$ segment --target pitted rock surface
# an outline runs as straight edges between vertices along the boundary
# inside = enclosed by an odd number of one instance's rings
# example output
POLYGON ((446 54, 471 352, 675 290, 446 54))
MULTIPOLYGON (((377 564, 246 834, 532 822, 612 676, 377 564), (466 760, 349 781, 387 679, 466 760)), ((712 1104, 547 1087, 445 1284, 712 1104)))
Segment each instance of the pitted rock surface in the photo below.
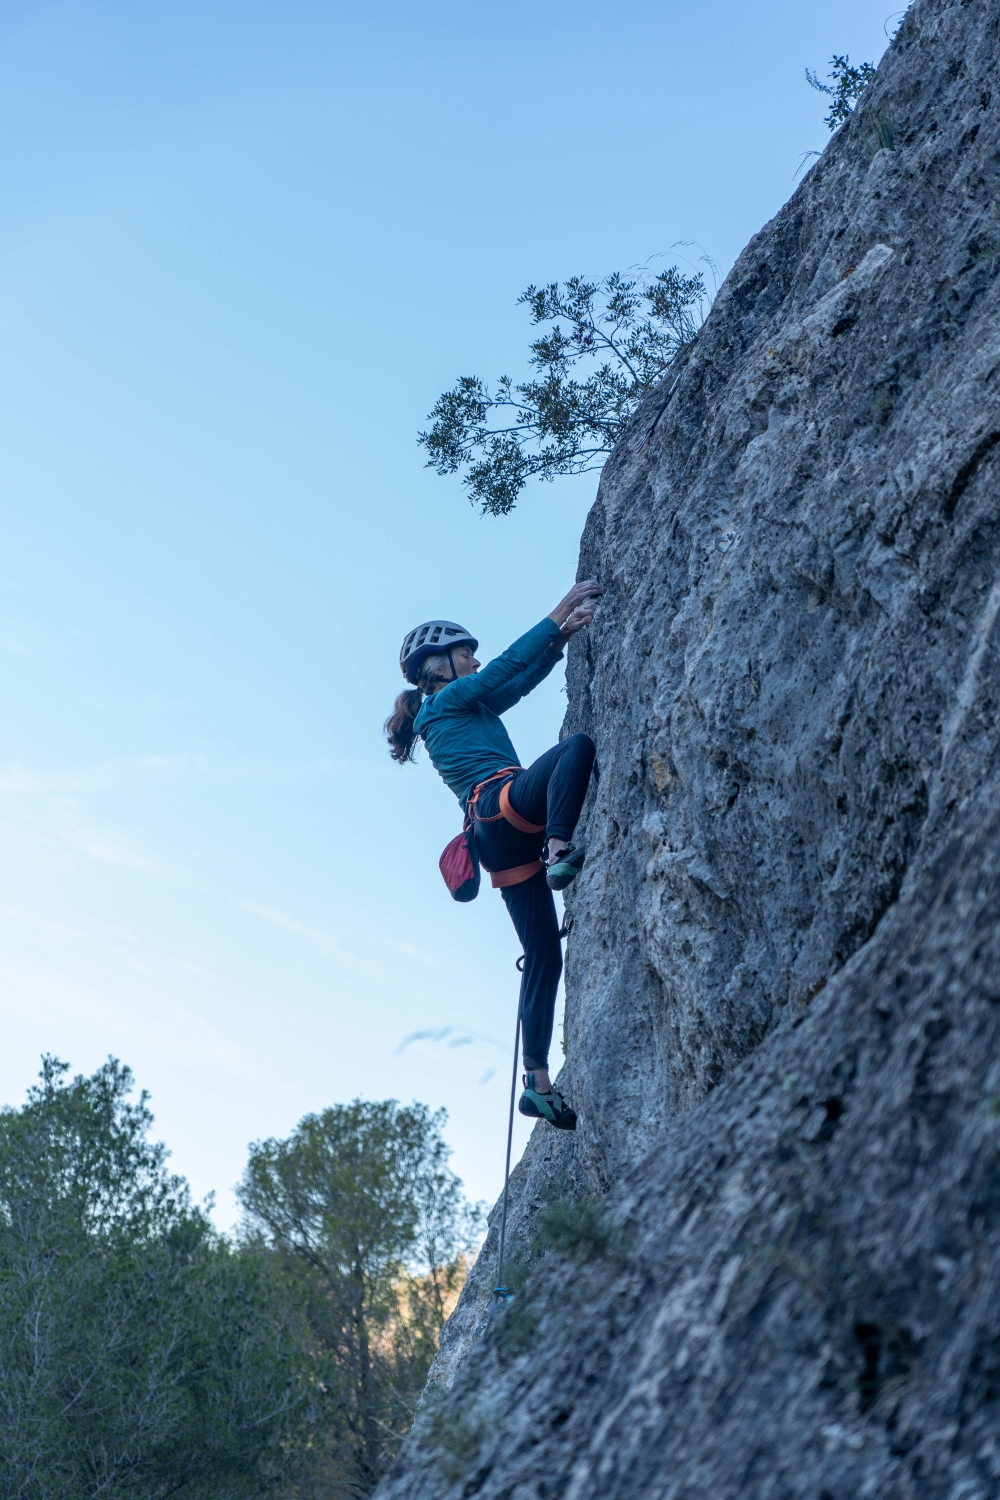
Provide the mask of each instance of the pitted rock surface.
POLYGON ((585 809, 589 861, 570 905, 564 1086, 581 1118, 575 1138, 538 1126, 512 1182, 510 1237, 525 1282, 512 1309, 489 1320, 499 1215, 444 1338, 425 1403, 381 1500, 648 1500, 856 1500, 991 1500, 1000 1493, 1000 523, 1000 2, 916 0, 862 102, 784 209, 747 247, 726 282, 686 365, 667 380, 608 462, 582 542, 581 576, 598 575, 605 591, 595 626, 570 651, 568 730, 593 735, 601 774, 585 809), (622 1238, 609 1252, 568 1256, 535 1241, 536 1214, 547 1201, 601 1193, 622 1238), (669 391, 652 439, 636 449, 669 391))

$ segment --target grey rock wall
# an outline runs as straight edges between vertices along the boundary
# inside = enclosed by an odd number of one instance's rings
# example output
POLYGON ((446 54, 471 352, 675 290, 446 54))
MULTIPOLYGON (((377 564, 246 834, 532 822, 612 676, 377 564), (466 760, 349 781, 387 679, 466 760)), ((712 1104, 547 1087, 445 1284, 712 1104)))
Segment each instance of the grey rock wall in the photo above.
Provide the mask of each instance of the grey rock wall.
POLYGON ((513 1182, 511 1238, 527 1279, 512 1310, 489 1321, 497 1222, 445 1337, 422 1416, 380 1495, 386 1500, 558 1500, 898 1497, 993 1500, 1000 1487, 1000 966, 1000 0, 916 0, 862 105, 778 216, 751 242, 728 278, 680 381, 667 384, 608 463, 583 539, 580 576, 599 575, 606 592, 591 635, 571 651, 568 728, 594 735, 601 774, 587 807, 588 866, 571 905, 564 1085, 581 1116, 575 1138, 538 1126, 513 1182), (573 1258, 533 1242, 538 1210, 548 1200, 601 1193, 622 1237, 610 1251, 573 1258), (668 389, 674 390, 650 443, 634 451, 668 389))

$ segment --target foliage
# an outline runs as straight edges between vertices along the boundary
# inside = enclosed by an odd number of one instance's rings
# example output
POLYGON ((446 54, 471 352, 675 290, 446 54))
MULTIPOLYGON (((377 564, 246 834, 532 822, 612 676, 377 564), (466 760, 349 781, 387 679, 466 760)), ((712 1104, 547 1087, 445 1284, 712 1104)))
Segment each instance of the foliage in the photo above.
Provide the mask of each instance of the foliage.
POLYGON ((576 1199, 563 1198, 556 1200, 541 1211, 538 1218, 538 1232, 535 1242, 536 1249, 543 1251, 550 1248, 579 1260, 595 1257, 604 1257, 621 1248, 622 1235, 609 1218, 605 1203, 598 1196, 586 1196, 576 1199))
POLYGON ((505 1305, 495 1305, 493 1310, 494 1340, 501 1353, 509 1358, 515 1358, 529 1349, 537 1337, 538 1310, 532 1301, 530 1281, 531 1268, 528 1263, 517 1256, 509 1256, 504 1265, 504 1282, 510 1296, 505 1305))
POLYGON ((610 1219, 605 1201, 599 1195, 586 1195, 579 1198, 558 1198, 540 1210, 528 1260, 513 1255, 505 1262, 505 1285, 512 1295, 506 1305, 495 1310, 494 1342, 502 1355, 513 1360, 528 1351, 537 1340, 539 1313, 537 1302, 538 1286, 535 1276, 540 1258, 552 1251, 579 1263, 619 1256, 628 1249, 628 1235, 610 1219))
POLYGON ((325 1493, 368 1494, 392 1461, 409 1426, 444 1324, 464 1279, 467 1251, 478 1228, 479 1212, 464 1203, 459 1182, 447 1165, 448 1150, 440 1134, 444 1116, 418 1104, 403 1109, 394 1102, 357 1102, 305 1117, 287 1141, 270 1140, 255 1144, 238 1194, 245 1212, 247 1241, 268 1247, 280 1257, 288 1275, 302 1288, 318 1357, 325 1361, 330 1414, 312 1452, 313 1477, 325 1493))
POLYGON ((832 132, 853 113, 856 103, 876 74, 876 65, 863 61, 859 68, 850 65, 849 56, 834 56, 831 60, 831 70, 827 76, 832 82, 825 84, 809 69, 805 70, 807 80, 813 88, 829 96, 833 102, 824 121, 832 132))
POLYGON ((66 1078, 67 1066, 49 1057, 23 1108, 0 1110, 0 1500, 158 1500, 181 1492, 195 1500, 238 1500, 276 1492, 288 1500, 369 1494, 408 1426, 443 1323, 460 1289, 478 1211, 466 1207, 440 1135, 443 1115, 387 1104, 355 1104, 306 1118, 289 1141, 254 1146, 242 1189, 250 1234, 235 1247, 216 1234, 181 1179, 167 1172, 165 1148, 148 1140, 151 1117, 145 1093, 133 1102, 131 1072, 113 1059, 91 1077, 66 1078))
POLYGON ((889 118, 880 111, 876 110, 870 115, 871 130, 869 141, 872 157, 880 150, 895 150, 894 128, 889 118))
POLYGON ((286 1447, 308 1415, 309 1395, 301 1312, 270 1264, 259 1256, 235 1256, 189 1201, 184 1183, 164 1170, 165 1149, 146 1140, 151 1119, 145 1095, 129 1104, 130 1071, 112 1059, 92 1076, 65 1081, 66 1066, 48 1057, 23 1109, 0 1110, 0 1496, 60 1500, 96 1495, 153 1499, 183 1490, 192 1497, 256 1495, 281 1475, 286 1447))
POLYGON ((643 270, 627 276, 616 272, 595 283, 579 276, 541 287, 529 286, 517 302, 527 306, 533 326, 554 325, 532 343, 529 364, 538 375, 518 385, 503 375, 492 391, 478 376, 466 376, 439 398, 428 418, 432 426, 418 437, 428 454, 427 465, 444 476, 462 469, 471 501, 495 516, 508 514, 529 477, 547 479, 599 468, 643 400, 675 360, 685 355, 698 333, 706 291, 702 273, 684 277, 675 265, 652 276, 643 270), (583 360, 598 361, 597 368, 583 381, 570 372, 583 360))
POLYGON ((879 386, 876 390, 872 404, 872 412, 878 419, 881 425, 885 425, 889 420, 893 409, 898 399, 898 389, 892 382, 879 386))
POLYGON ((438 1467, 447 1479, 454 1482, 477 1456, 487 1435, 488 1425, 482 1414, 461 1409, 453 1402, 431 1406, 423 1433, 420 1437, 421 1446, 434 1450, 438 1467))

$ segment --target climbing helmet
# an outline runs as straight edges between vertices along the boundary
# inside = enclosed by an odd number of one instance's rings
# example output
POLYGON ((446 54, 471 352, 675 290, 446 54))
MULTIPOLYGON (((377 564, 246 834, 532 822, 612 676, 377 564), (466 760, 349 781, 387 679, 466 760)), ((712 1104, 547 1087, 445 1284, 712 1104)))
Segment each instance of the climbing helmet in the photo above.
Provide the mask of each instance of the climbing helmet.
POLYGON ((478 641, 466 630, 455 622, 443 620, 431 620, 416 627, 405 636, 400 653, 400 669, 409 682, 416 683, 421 664, 430 655, 446 652, 458 646, 470 646, 474 652, 478 646, 478 641))

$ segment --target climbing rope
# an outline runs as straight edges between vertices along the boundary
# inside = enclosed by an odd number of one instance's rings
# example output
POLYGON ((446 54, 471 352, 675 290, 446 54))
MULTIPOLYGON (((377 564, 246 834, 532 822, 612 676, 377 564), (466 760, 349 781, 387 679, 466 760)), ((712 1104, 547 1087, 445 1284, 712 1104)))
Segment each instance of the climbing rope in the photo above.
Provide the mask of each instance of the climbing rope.
MULTIPOLYGON (((494 1288, 494 1294, 498 1302, 507 1302, 512 1295, 505 1286, 503 1276, 504 1255, 513 1124, 518 1065, 521 1022, 521 1009, 519 997, 513 1059, 506 1152, 504 1185, 498 1259, 497 1283, 494 1288)), ((520 968, 524 954, 516 965, 520 968)))
MULTIPOLYGON (((497 1281, 493 1291, 498 1303, 505 1303, 511 1299, 513 1294, 506 1288, 503 1277, 504 1257, 511 1153, 521 1025, 521 1007, 519 996, 513 1058, 506 1151, 504 1183, 498 1257, 497 1281)), ((565 921, 558 934, 560 940, 569 936, 569 922, 565 921)), ((515 962, 518 972, 522 972, 526 954, 522 954, 515 962)))

